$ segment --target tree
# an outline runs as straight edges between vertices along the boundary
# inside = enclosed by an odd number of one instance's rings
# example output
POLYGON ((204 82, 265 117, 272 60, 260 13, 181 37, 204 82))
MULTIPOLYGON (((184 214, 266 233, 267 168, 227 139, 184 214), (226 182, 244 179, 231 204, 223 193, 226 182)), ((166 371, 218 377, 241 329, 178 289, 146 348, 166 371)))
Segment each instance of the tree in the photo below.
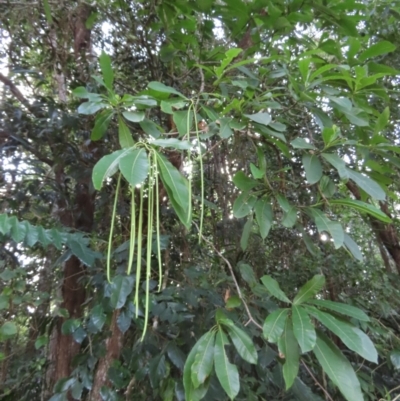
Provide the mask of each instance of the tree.
POLYGON ((390 2, 291 1, 171 1, 7 2, 0 3, 3 64, 0 137, 2 165, 0 323, 2 398, 6 400, 222 400, 226 399, 329 400, 397 399, 400 384, 399 301, 400 254, 397 217, 399 154, 398 112, 399 6, 390 2))

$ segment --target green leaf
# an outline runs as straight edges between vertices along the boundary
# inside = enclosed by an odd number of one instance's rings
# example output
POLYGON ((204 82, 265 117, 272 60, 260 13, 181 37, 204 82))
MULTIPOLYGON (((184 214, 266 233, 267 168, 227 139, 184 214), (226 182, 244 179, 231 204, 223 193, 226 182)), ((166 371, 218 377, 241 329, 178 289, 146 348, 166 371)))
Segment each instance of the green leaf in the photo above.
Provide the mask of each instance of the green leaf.
POLYGON ((347 179, 348 177, 348 171, 347 173, 346 163, 340 157, 335 154, 323 153, 322 156, 338 171, 339 175, 342 179, 347 179))
POLYGON ((94 141, 100 140, 103 137, 107 130, 112 118, 114 114, 112 110, 108 109, 105 109, 100 113, 96 116, 95 123, 95 125, 91 133, 91 140, 94 141))
POLYGON ((48 337, 46 335, 42 335, 37 338, 34 345, 35 345, 35 349, 37 350, 48 344, 48 337))
POLYGON ((0 328, 0 335, 5 337, 9 337, 14 335, 17 334, 18 329, 17 328, 16 324, 13 322, 5 322, 0 328))
POLYGON ((233 176, 233 181, 237 188, 238 188, 243 191, 248 191, 252 189, 259 184, 258 182, 249 177, 247 177, 243 171, 239 171, 233 176))
POLYGON ((315 299, 307 302, 320 307, 327 309, 332 310, 343 315, 348 316, 363 322, 369 322, 370 320, 367 314, 360 309, 353 306, 337 302, 325 300, 319 300, 315 299))
POLYGON ((194 388, 198 388, 202 384, 203 384, 210 374, 213 366, 215 335, 215 331, 210 331, 198 341, 197 351, 191 370, 191 377, 194 388))
POLYGON ((150 166, 147 154, 144 148, 140 148, 132 151, 127 154, 119 160, 119 167, 122 174, 132 187, 143 183, 148 175, 150 166))
POLYGON ((74 333, 81 325, 81 323, 79 319, 69 319, 65 321, 64 321, 62 325, 61 330, 62 334, 66 335, 70 335, 74 333))
POLYGON ((192 148, 192 144, 188 141, 180 140, 176 138, 168 138, 166 139, 157 139, 151 142, 151 144, 165 148, 171 148, 183 150, 188 150, 192 148))
POLYGON ((152 121, 147 119, 145 119, 139 123, 143 131, 147 134, 154 138, 159 138, 162 133, 160 130, 160 127, 152 121))
POLYGON ((360 211, 360 212, 369 214, 375 218, 384 222, 388 223, 392 222, 391 218, 379 209, 372 205, 358 200, 346 199, 334 199, 330 200, 330 204, 336 204, 350 207, 360 211))
POLYGON ((284 214, 282 218, 281 223, 284 227, 290 228, 294 226, 296 222, 297 218, 297 210, 294 206, 290 206, 290 207, 284 214))
POLYGON ((126 111, 122 113, 123 117, 129 121, 136 123, 143 121, 145 117, 145 113, 143 112, 134 112, 126 111))
POLYGON ((70 249, 73 254, 83 263, 88 266, 93 266, 96 257, 100 256, 99 255, 98 253, 94 252, 89 248, 81 241, 77 240, 72 237, 70 237, 67 242, 67 245, 70 249))
POLYGON ((315 275, 314 277, 301 287, 294 299, 293 302, 294 305, 299 305, 304 302, 311 298, 315 295, 324 287, 325 283, 325 277, 322 275, 315 275))
POLYGON ((257 284, 257 280, 254 274, 254 272, 253 268, 249 265, 245 263, 240 263, 239 266, 240 273, 243 279, 244 280, 252 287, 256 285, 257 284))
POLYGON ((340 320, 328 313, 323 312, 313 308, 311 312, 313 316, 319 320, 322 324, 339 337, 348 348, 357 353, 364 358, 372 362, 377 363, 377 352, 372 342, 359 334, 354 326, 346 322, 340 320))
POLYGON ((265 275, 261 278, 262 284, 266 287, 270 294, 279 300, 287 303, 291 303, 291 302, 284 292, 280 289, 279 283, 269 275, 265 275))
POLYGON ((278 341, 281 336, 283 332, 285 327, 286 321, 289 311, 286 307, 285 309, 279 309, 269 314, 265 320, 263 327, 263 335, 269 342, 274 343, 278 341))
POLYGON ((291 140, 291 144, 294 148, 301 149, 309 149, 314 150, 316 149, 315 146, 308 142, 305 138, 299 138, 301 137, 297 138, 292 141, 291 140))
POLYGON ((239 296, 233 295, 235 296, 230 296, 227 301, 226 300, 225 306, 228 310, 234 308, 241 306, 242 302, 239 296))
POLYGON ((122 149, 124 150, 119 150, 112 153, 101 158, 96 164, 93 169, 92 175, 93 185, 96 190, 100 190, 102 186, 103 181, 111 176, 117 172, 119 164, 120 159, 125 156, 133 150, 129 149, 122 149))
POLYGON ((7 215, 8 214, 0 214, 0 233, 4 235, 8 235, 11 228, 11 224, 10 220, 7 215))
POLYGON ((364 259, 360 249, 356 242, 346 233, 344 235, 344 244, 345 246, 356 259, 360 261, 363 261, 364 259))
POLYGON ((264 177, 264 172, 259 169, 252 163, 250 163, 250 169, 252 174, 255 179, 260 179, 264 177))
POLYGON ((364 398, 362 394, 360 384, 352 366, 350 363, 340 351, 332 342, 331 340, 322 333, 318 332, 317 337, 316 345, 313 351, 318 361, 328 376, 339 389, 347 401, 364 401, 364 398))
POLYGON ((306 175, 307 181, 312 185, 316 183, 321 179, 323 171, 322 170, 322 166, 318 157, 318 156, 314 155, 304 154, 302 158, 303 165, 306 175))
POLYGON ((338 137, 340 133, 340 129, 336 126, 334 125, 331 127, 325 127, 322 132, 322 136, 325 144, 327 147, 332 142, 338 137))
POLYGON ((384 130, 384 129, 387 125, 389 121, 390 114, 390 110, 387 106, 379 116, 376 122, 374 132, 375 134, 379 134, 380 132, 384 130))
POLYGON ((244 192, 238 196, 234 202, 232 210, 234 217, 239 218, 245 217, 251 213, 256 200, 254 197, 247 192, 244 192))
POLYGON ((354 171, 346 167, 347 174, 349 179, 353 180, 357 185, 373 198, 380 200, 385 200, 386 196, 385 192, 380 185, 370 178, 360 173, 354 171))
POLYGON ((299 360, 300 356, 299 347, 295 338, 291 319, 287 319, 284 331, 278 343, 278 347, 280 352, 285 358, 285 362, 283 366, 283 378, 284 376, 286 390, 288 390, 293 384, 298 374, 299 366, 299 360))
POLYGON ((165 187, 170 200, 173 207, 182 223, 189 229, 191 222, 191 210, 190 205, 191 199, 189 189, 189 184, 187 180, 164 156, 157 152, 156 154, 158 166, 161 178, 165 187))
POLYGON ((48 0, 43 0, 43 4, 45 13, 46 19, 49 25, 51 25, 53 23, 53 19, 52 17, 50 5, 48 0))
POLYGON ((336 249, 340 248, 343 244, 344 240, 344 232, 342 227, 339 222, 334 222, 327 218, 325 214, 321 211, 313 208, 309 208, 309 210, 313 216, 317 227, 321 235, 324 232, 328 232, 332 237, 334 241, 335 247, 336 249))
POLYGON ((191 375, 193 363, 195 362, 195 358, 197 354, 198 350, 198 344, 202 341, 204 337, 208 335, 208 333, 204 334, 194 346, 190 352, 187 358, 184 366, 183 377, 183 381, 185 392, 185 396, 187 401, 200 401, 204 396, 207 391, 207 386, 202 385, 197 388, 195 388, 193 384, 191 375))
POLYGON ((113 309, 120 309, 125 305, 127 297, 131 294, 134 280, 132 276, 128 276, 116 275, 113 279, 111 283, 111 289, 110 304, 113 309))
POLYGON ((390 353, 390 359, 393 366, 396 370, 400 370, 400 352, 399 350, 395 350, 390 353))
POLYGON ((267 237, 270 230, 272 226, 273 220, 273 211, 269 200, 264 198, 260 198, 257 202, 255 206, 255 210, 256 218, 259 228, 261 237, 264 239, 267 237))
POLYGON ((106 87, 110 90, 112 90, 113 83, 114 79, 114 76, 111 63, 111 59, 109 55, 107 55, 103 50, 102 53, 99 58, 100 67, 102 72, 103 79, 106 87))
POLYGON ((185 96, 173 88, 164 84, 160 82, 153 81, 148 84, 148 86, 149 88, 158 92, 166 93, 170 94, 174 94, 179 96, 185 99, 187 99, 185 96))
POLYGON ((189 135, 193 124, 193 111, 191 110, 184 110, 182 111, 174 111, 173 114, 173 120, 177 128, 177 130, 180 136, 189 135))
POLYGON ((227 327, 228 333, 238 353, 243 359, 252 364, 257 364, 258 355, 256 349, 252 340, 245 331, 239 328, 230 320, 226 319, 221 321, 222 324, 227 327))
POLYGON ((225 349, 225 344, 228 342, 224 333, 222 329, 219 329, 216 335, 215 350, 214 357, 215 371, 218 379, 222 387, 225 391, 230 399, 233 400, 239 392, 240 387, 239 374, 236 366, 230 363, 227 356, 225 349))
POLYGON ((244 116, 257 123, 260 124, 267 126, 269 125, 271 121, 271 117, 269 113, 264 113, 258 113, 250 115, 248 114, 244 114, 244 116))
POLYGON ((311 321, 306 311, 301 307, 294 304, 292 307, 292 311, 293 331, 299 345, 303 353, 308 352, 314 348, 316 341, 316 334, 314 326, 311 321))
POLYGON ((9 218, 9 222, 11 223, 11 238, 16 242, 22 242, 25 237, 27 229, 25 225, 20 223, 16 217, 12 216, 13 217, 9 218))
POLYGON ((374 58, 374 57, 389 53, 395 50, 396 46, 390 42, 388 41, 382 41, 373 45, 359 55, 358 58, 359 61, 362 62, 366 61, 369 58, 374 58))
POLYGON ((241 248, 244 252, 246 250, 248 245, 248 241, 250 236, 253 223, 253 217, 251 216, 249 216, 244 226, 240 242, 241 248))
POLYGON ((121 116, 118 116, 118 121, 119 141, 120 145, 122 149, 126 148, 130 148, 134 146, 134 142, 129 128, 125 123, 121 116))
POLYGON ((79 114, 90 115, 94 114, 98 111, 108 106, 106 103, 99 102, 99 101, 93 102, 95 101, 89 101, 81 104, 80 105, 77 110, 79 114))
POLYGON ((162 380, 165 378, 167 371, 166 364, 165 355, 161 354, 156 356, 150 360, 149 365, 149 375, 150 383, 152 388, 157 388, 162 380))

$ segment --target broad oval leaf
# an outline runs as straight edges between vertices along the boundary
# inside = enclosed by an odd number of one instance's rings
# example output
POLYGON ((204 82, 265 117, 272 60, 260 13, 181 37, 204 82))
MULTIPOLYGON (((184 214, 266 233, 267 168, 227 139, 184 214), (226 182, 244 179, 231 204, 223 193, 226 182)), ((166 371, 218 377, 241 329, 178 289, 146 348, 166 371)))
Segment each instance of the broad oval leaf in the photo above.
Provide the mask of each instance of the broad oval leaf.
POLYGON ((134 143, 131 132, 129 128, 125 123, 121 116, 118 116, 118 125, 119 137, 119 141, 121 148, 130 148, 134 146, 134 143))
POLYGON ((316 345, 313 351, 318 361, 328 376, 339 389, 347 401, 364 401, 359 381, 351 364, 331 340, 322 333, 318 331, 316 345))
POLYGON ((143 121, 145 117, 145 113, 143 112, 134 112, 126 111, 122 113, 123 117, 129 121, 136 123, 143 121))
POLYGON ((310 319, 308 313, 301 307, 296 305, 292 305, 292 314, 293 330, 294 334, 303 353, 308 352, 314 348, 316 340, 316 335, 315 328, 310 319))
POLYGON ((255 210, 256 218, 259 228, 261 237, 264 239, 267 237, 270 230, 272 226, 273 220, 273 211, 269 200, 264 198, 260 198, 257 202, 255 206, 255 210))
POLYGON ((207 378, 210 374, 213 366, 214 359, 214 354, 215 332, 210 330, 206 335, 201 338, 198 343, 197 351, 191 370, 191 376, 192 382, 195 388, 197 388, 204 383, 207 378))
POLYGON ((78 113, 86 115, 91 115, 104 108, 108 105, 107 104, 97 101, 96 102, 92 101, 88 101, 83 103, 78 107, 78 113))
POLYGON ((186 97, 182 94, 172 87, 166 85, 160 82, 152 81, 148 83, 148 86, 149 88, 159 92, 165 93, 174 94, 186 99, 186 97))
POLYGON ((111 63, 111 59, 110 56, 103 51, 99 58, 99 62, 101 69, 104 82, 106 87, 110 90, 112 90, 113 80, 114 82, 114 76, 111 63))
POLYGON ((274 343, 278 341, 281 336, 283 332, 285 327, 286 321, 289 311, 286 307, 285 309, 279 309, 269 314, 265 320, 263 327, 263 335, 269 342, 274 343))
POLYGON ((385 192, 378 183, 377 183, 369 177, 362 174, 354 171, 348 168, 346 168, 348 178, 352 179, 357 185, 373 198, 380 200, 385 200, 386 196, 385 192))
POLYGON ((260 184, 259 183, 253 179, 249 177, 247 177, 243 171, 238 171, 233 178, 233 181, 237 188, 238 188, 243 191, 248 191, 252 189, 256 186, 260 184))
POLYGON ((324 287, 325 283, 325 277, 322 275, 316 275, 301 287, 294 299, 293 302, 294 305, 299 305, 304 302, 311 298, 315 295, 324 287))
POLYGON ((251 213, 256 200, 256 198, 255 198, 247 192, 244 192, 238 196, 234 202, 232 212, 233 210, 233 213, 234 217, 239 218, 245 217, 251 213))
POLYGON ((313 308, 311 312, 313 316, 317 318, 322 324, 339 337, 348 348, 357 353, 364 358, 372 362, 377 363, 377 352, 372 342, 368 342, 368 347, 366 346, 367 342, 364 337, 360 336, 359 333, 354 330, 354 326, 346 322, 340 320, 328 313, 323 312, 313 308))
POLYGON ((0 328, 0 335, 6 337, 12 336, 16 334, 17 334, 17 327, 15 323, 13 322, 5 322, 0 328))
POLYGON ((244 114, 244 116, 257 123, 267 126, 270 124, 271 120, 271 115, 268 113, 264 113, 266 112, 262 113, 258 113, 250 115, 251 114, 244 114))
POLYGON ((93 169, 92 176, 93 184, 95 189, 100 191, 103 181, 114 174, 118 169, 120 159, 132 151, 131 149, 122 149, 124 150, 119 150, 112 153, 101 158, 96 164, 93 169))
POLYGON ((248 362, 252 364, 257 364, 258 355, 256 349, 252 340, 248 335, 248 334, 238 327, 230 320, 221 320, 222 324, 227 327, 229 335, 237 351, 242 358, 248 362))
POLYGON ((317 155, 304 154, 302 158, 303 165, 306 175, 307 181, 312 185, 316 183, 321 179, 323 171, 322 172, 322 167, 321 163, 317 155))
POLYGON ((228 342, 225 334, 222 329, 219 329, 216 335, 215 350, 214 357, 215 371, 218 379, 222 387, 225 391, 229 397, 232 401, 237 395, 239 391, 240 387, 239 375, 237 367, 229 362, 226 352, 225 348, 225 344, 228 342))
POLYGON ((125 305, 127 297, 131 294, 133 287, 134 280, 133 276, 126 276, 118 275, 113 278, 111 285, 111 290, 110 303, 112 308, 116 309, 120 309, 125 305))
POLYGON ((122 174, 132 187, 133 187, 144 182, 148 175, 150 166, 147 154, 144 148, 140 148, 142 149, 137 149, 130 152, 119 160, 119 167, 122 174))
POLYGON ((343 315, 351 317, 356 319, 360 321, 364 321, 366 322, 370 321, 368 315, 360 309, 356 307, 349 305, 328 300, 313 300, 308 302, 320 307, 322 307, 334 311, 343 315))
POLYGON ((179 136, 189 135, 191 128, 193 124, 193 111, 191 110, 182 110, 178 111, 173 111, 173 120, 176 126, 179 136))
POLYGON ((287 319, 284 331, 278 343, 278 347, 280 352, 285 358, 285 362, 283 366, 283 375, 285 383, 286 390, 288 390, 293 384, 298 374, 299 368, 299 362, 300 356, 299 347, 295 338, 291 319, 287 319))
POLYGON ((265 275, 261 278, 262 284, 266 287, 270 294, 279 300, 287 303, 291 303, 291 302, 284 292, 280 289, 279 283, 269 275, 265 275))

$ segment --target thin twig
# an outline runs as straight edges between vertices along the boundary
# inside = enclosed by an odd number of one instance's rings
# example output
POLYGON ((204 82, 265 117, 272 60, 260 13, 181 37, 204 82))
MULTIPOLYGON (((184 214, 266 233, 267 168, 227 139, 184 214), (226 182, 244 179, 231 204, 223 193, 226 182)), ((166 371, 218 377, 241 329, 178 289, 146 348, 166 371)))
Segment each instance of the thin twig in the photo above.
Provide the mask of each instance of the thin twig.
POLYGON ((317 386, 321 388, 325 395, 327 400, 334 401, 328 392, 319 382, 313 374, 307 365, 304 361, 305 360, 301 360, 301 362, 307 371, 308 373, 314 381, 317 386))
MULTIPOLYGON (((257 327, 262 330, 262 326, 254 319, 246 302, 244 298, 239 285, 235 276, 232 265, 231 264, 227 258, 225 258, 223 254, 219 251, 216 248, 211 242, 202 235, 201 234, 202 239, 210 245, 217 254, 226 264, 227 265, 233 280, 239 297, 243 303, 244 306, 250 322, 251 322, 257 327)), ((197 224, 193 222, 199 232, 199 228, 197 224)))

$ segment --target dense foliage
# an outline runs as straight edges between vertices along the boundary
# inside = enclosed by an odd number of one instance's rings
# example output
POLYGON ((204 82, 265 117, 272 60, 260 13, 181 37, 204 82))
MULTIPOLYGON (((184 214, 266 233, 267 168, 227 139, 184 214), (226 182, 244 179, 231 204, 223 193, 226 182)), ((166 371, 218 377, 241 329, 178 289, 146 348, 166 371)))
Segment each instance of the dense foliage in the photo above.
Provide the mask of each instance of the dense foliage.
POLYGON ((393 1, 285 0, 243 0, 61 1, 0 1, 1 67, 0 140, 1 174, 0 201, 0 400, 229 400, 395 400, 400 398, 400 252, 398 212, 400 154, 399 110, 400 6, 393 1))

